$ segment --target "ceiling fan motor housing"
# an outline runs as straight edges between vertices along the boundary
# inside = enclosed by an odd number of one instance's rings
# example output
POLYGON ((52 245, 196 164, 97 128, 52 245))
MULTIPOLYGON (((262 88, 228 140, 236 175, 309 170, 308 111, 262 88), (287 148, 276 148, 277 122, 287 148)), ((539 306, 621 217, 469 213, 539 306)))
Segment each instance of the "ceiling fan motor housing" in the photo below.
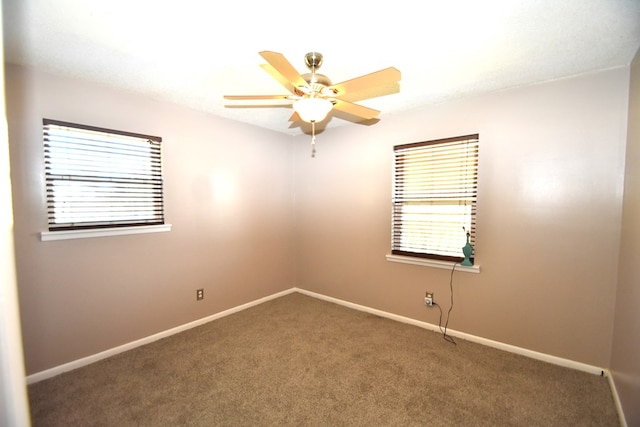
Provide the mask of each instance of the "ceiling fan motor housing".
POLYGON ((326 76, 322 74, 314 73, 307 73, 302 75, 303 79, 312 87, 315 85, 330 86, 332 85, 331 80, 326 76))

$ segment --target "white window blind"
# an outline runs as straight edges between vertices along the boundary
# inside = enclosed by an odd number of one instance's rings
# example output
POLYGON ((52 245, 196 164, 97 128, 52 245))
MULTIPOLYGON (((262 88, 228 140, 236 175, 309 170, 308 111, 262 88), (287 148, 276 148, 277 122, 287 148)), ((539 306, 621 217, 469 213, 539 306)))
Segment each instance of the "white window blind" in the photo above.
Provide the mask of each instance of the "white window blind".
POLYGON ((463 259, 462 248, 465 245, 468 231, 471 245, 475 245, 478 162, 478 134, 438 140, 394 146, 395 158, 392 223, 392 254, 413 256, 459 262, 463 259))
POLYGON ((162 164, 161 159, 161 138, 45 119, 43 123, 46 187, 49 231, 88 229, 164 224, 162 164))

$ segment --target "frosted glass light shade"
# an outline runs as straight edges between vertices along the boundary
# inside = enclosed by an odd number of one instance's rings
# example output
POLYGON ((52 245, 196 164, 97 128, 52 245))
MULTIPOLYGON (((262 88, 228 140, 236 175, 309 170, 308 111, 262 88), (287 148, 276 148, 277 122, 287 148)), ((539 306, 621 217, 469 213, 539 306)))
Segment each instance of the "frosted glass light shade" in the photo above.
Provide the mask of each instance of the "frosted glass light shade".
POLYGON ((321 98, 304 98, 297 101, 293 104, 293 108, 304 122, 318 122, 324 120, 328 113, 332 108, 333 104, 329 100, 321 98))

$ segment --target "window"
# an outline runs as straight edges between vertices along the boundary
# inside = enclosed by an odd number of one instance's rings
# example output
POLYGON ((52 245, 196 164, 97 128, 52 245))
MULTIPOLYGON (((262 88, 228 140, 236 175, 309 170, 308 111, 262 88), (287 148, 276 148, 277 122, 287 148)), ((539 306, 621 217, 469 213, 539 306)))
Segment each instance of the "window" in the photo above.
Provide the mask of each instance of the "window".
POLYGON ((478 134, 466 136, 394 146, 395 166, 393 191, 392 234, 392 254, 459 262, 463 260, 462 248, 465 244, 468 232, 470 244, 475 245, 478 160, 478 134))
POLYGON ((49 231, 104 229, 137 226, 164 225, 163 190, 161 159, 161 137, 150 136, 44 119, 43 123, 46 189, 49 231))

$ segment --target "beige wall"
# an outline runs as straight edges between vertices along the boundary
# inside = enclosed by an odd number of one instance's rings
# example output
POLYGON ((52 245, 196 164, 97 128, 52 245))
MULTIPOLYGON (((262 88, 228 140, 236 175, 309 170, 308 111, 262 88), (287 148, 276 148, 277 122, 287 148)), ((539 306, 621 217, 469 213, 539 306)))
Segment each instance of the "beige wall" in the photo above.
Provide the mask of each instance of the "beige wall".
POLYGON ((438 323, 439 310, 423 306, 424 290, 435 291, 435 300, 446 310, 449 306, 449 270, 386 262, 390 244, 392 145, 476 133, 480 134, 480 161, 476 261, 481 267, 481 274, 454 273, 455 300, 450 329, 597 366, 608 367, 610 358, 620 230, 629 69, 623 68, 443 104, 395 116, 385 116, 374 126, 351 125, 318 135, 316 159, 309 158, 308 137, 296 137, 296 222, 297 287, 430 323, 438 323))
POLYGON ((449 271, 389 262, 384 257, 389 252, 392 145, 473 133, 481 134, 477 258, 481 274, 455 273, 455 305, 449 327, 470 334, 606 368, 610 364, 621 217, 629 70, 625 68, 452 102, 396 116, 386 116, 375 126, 350 125, 318 134, 317 158, 311 159, 308 135, 293 138, 87 83, 11 66, 7 67, 7 95, 16 228, 16 251, 27 373, 35 373, 294 286, 435 324, 439 313, 422 305, 424 290, 431 290, 445 310, 449 300, 449 271), (40 124, 43 117, 163 136, 167 218, 174 228, 168 233, 40 243, 37 232, 46 229, 40 124), (194 293, 199 286, 205 288, 206 300, 196 303, 194 293))
POLYGON ((626 154, 625 184, 617 296, 616 301, 611 368, 620 399, 624 407, 627 424, 631 426, 640 425, 640 352, 640 311, 638 307, 640 300, 640 270, 638 272, 640 248, 640 78, 640 49, 631 66, 631 76, 629 98, 628 130, 626 154))
POLYGON ((27 373, 31 374, 175 327, 292 287, 294 283, 292 223, 293 207, 291 179, 293 148, 292 138, 133 95, 110 90, 94 84, 52 76, 9 65, 7 69, 7 98, 14 201, 17 271, 27 373), (159 136, 163 138, 166 220, 173 225, 172 232, 164 233, 43 242, 39 241, 39 232, 46 229, 42 140, 42 117, 159 136), (196 303, 196 288, 205 288, 205 300, 196 303))

